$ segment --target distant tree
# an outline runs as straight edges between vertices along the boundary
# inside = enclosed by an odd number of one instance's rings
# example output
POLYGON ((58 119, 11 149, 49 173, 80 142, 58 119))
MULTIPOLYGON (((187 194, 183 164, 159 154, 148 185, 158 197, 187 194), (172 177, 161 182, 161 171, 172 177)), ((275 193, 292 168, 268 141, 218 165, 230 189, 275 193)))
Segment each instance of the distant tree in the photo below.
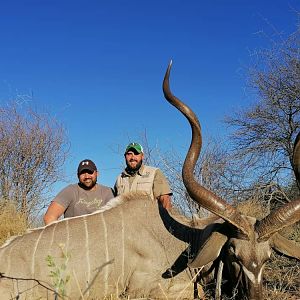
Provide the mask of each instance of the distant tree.
POLYGON ((300 31, 298 27, 297 31, 285 38, 279 35, 270 48, 261 50, 256 52, 257 61, 249 70, 249 77, 250 87, 254 88, 257 99, 253 104, 239 111, 235 111, 232 115, 225 118, 225 122, 234 129, 231 136, 234 153, 236 158, 243 160, 245 168, 251 168, 253 172, 249 172, 254 180, 258 179, 265 184, 272 182, 289 185, 292 177, 291 167, 293 147, 294 140, 300 129, 300 31))
POLYGON ((63 126, 54 119, 45 113, 39 113, 26 104, 19 105, 15 102, 0 108, 0 197, 5 200, 14 202, 18 211, 22 212, 28 220, 30 216, 38 212, 45 205, 43 197, 49 190, 50 186, 59 179, 62 174, 62 169, 68 150, 68 144, 63 126))

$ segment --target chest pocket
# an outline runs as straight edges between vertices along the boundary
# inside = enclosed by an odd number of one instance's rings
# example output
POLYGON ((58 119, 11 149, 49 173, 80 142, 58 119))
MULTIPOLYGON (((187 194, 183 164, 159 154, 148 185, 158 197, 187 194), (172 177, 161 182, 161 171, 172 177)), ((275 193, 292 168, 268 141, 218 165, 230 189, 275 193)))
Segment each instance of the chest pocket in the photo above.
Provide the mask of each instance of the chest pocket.
POLYGON ((153 182, 149 179, 148 179, 141 181, 137 182, 137 186, 136 187, 137 191, 144 191, 150 194, 152 194, 152 188, 153 182))

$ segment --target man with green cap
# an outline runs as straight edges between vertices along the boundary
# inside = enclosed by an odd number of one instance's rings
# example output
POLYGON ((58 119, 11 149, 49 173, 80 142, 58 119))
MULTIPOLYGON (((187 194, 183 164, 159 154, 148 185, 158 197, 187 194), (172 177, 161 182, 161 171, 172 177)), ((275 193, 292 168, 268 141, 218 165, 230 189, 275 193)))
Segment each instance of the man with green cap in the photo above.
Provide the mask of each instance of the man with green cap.
POLYGON ((144 191, 150 194, 152 199, 156 199, 160 201, 165 209, 171 209, 171 197, 172 193, 168 182, 166 178, 160 169, 143 164, 144 154, 143 147, 138 143, 132 142, 126 147, 124 155, 125 157, 126 167, 122 173, 118 176, 114 187, 116 196, 127 192, 134 191, 144 191))

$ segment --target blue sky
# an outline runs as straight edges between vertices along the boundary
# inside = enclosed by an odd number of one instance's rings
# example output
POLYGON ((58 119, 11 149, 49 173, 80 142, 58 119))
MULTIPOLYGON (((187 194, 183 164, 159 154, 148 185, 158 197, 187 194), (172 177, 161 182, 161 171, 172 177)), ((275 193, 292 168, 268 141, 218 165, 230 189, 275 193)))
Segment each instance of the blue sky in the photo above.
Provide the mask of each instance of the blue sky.
POLYGON ((297 22, 296 10, 300 11, 300 2, 293 0, 231 0, 223 1, 178 0, 84 1, 12 0, 0 2, 0 105, 19 95, 33 95, 29 101, 36 106, 48 109, 66 128, 71 144, 70 154, 65 166, 65 181, 56 185, 54 193, 66 184, 77 181, 76 170, 79 160, 87 158, 94 160, 101 172, 100 183, 112 186, 123 165, 123 149, 129 141, 140 141, 142 134, 146 129, 150 145, 157 145, 163 150, 173 147, 179 152, 186 152, 190 139, 190 129, 184 118, 164 100, 161 85, 168 62, 172 59, 171 87, 174 93, 191 107, 199 117, 204 135, 226 136, 227 130, 221 121, 225 114, 229 114, 235 108, 246 105, 252 100, 245 88, 245 80, 242 69, 251 62, 250 52, 268 45, 267 40, 257 33, 263 31, 271 37, 275 30, 288 34, 295 30, 297 22))

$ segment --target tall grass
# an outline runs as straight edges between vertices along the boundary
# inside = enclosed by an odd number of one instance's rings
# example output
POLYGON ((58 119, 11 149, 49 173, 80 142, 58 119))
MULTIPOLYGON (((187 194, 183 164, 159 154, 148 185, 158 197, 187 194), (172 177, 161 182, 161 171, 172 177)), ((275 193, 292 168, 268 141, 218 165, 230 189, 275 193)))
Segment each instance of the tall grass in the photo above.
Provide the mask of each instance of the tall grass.
POLYGON ((16 206, 10 201, 8 201, 0 200, 0 221, 1 219, 0 226, 0 246, 10 237, 15 235, 19 235, 25 232, 27 228, 27 224, 25 216, 21 213, 16 211, 16 206))

